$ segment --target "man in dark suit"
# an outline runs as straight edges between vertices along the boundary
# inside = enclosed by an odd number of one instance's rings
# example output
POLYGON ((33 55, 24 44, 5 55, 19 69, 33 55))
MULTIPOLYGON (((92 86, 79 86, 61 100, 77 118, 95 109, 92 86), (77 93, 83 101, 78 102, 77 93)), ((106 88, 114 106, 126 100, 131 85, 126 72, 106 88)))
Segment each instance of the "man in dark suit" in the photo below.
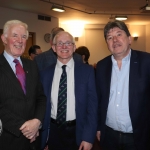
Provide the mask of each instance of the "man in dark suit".
POLYGON ((1 84, 0 93, 0 116, 3 126, 3 132, 0 138, 0 150, 26 150, 39 149, 35 147, 34 142, 33 142, 38 135, 38 131, 43 120, 45 111, 46 98, 43 91, 42 85, 40 82, 37 68, 36 63, 28 59, 23 59, 25 58, 20 57, 23 53, 25 49, 27 38, 28 40, 28 25, 18 20, 10 20, 5 23, 3 33, 1 37, 5 47, 4 53, 0 55, 0 86, 1 84))
POLYGON ((124 22, 118 21, 113 22, 108 22, 104 29, 104 35, 108 48, 113 55, 109 56, 98 62, 96 70, 96 79, 98 96, 99 102, 98 125, 98 129, 97 136, 104 150, 149 150, 150 136, 149 138, 150 132, 150 54, 130 49, 131 41, 131 36, 129 31, 127 27, 124 22))
POLYGON ((43 123, 42 134, 42 148, 44 148, 47 144, 49 149, 56 150, 89 150, 92 148, 92 144, 95 138, 97 126, 97 96, 96 92, 94 72, 93 67, 85 64, 80 61, 73 59, 73 54, 75 50, 75 45, 73 37, 67 32, 62 31, 55 36, 53 40, 53 44, 52 48, 57 54, 57 62, 41 72, 41 80, 43 84, 45 95, 47 95, 47 107, 46 112, 45 119, 43 123), (59 117, 58 114, 59 106, 57 105, 59 102, 58 97, 62 94, 58 94, 59 90, 59 85, 60 77, 62 73, 62 67, 66 66, 67 82, 67 87, 65 88, 66 92, 63 96, 67 95, 65 101, 65 105, 66 109, 63 111, 66 112, 63 117, 66 117, 64 124, 61 124, 61 121, 58 121, 59 117))

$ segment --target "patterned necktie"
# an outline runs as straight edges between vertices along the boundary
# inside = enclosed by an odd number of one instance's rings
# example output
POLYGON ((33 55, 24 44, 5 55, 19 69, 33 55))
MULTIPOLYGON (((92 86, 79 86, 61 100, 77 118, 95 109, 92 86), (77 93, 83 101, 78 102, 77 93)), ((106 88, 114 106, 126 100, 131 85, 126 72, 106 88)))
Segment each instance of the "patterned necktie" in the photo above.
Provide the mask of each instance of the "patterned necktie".
POLYGON ((24 94, 26 94, 26 87, 25 82, 26 80, 25 73, 21 65, 20 64, 18 59, 14 59, 14 61, 13 61, 16 65, 15 64, 16 70, 16 75, 21 86, 23 91, 24 91, 24 94))
POLYGON ((57 117, 56 119, 57 123, 59 126, 59 127, 63 125, 66 121, 66 115, 67 99, 67 78, 66 69, 66 65, 63 65, 62 67, 63 71, 61 75, 59 86, 58 99, 57 113, 57 117))

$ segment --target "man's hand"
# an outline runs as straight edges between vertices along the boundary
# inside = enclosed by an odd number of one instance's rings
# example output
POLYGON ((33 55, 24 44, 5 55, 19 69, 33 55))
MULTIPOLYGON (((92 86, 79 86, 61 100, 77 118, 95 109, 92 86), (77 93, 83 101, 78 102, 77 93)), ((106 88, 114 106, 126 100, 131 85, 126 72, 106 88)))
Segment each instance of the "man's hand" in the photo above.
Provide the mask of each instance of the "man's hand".
POLYGON ((26 121, 20 128, 21 131, 26 138, 31 139, 33 138, 34 140, 34 137, 37 133, 41 122, 39 121, 41 120, 35 119, 31 119, 33 120, 26 121))
POLYGON ((36 140, 36 139, 39 135, 39 130, 31 140, 30 138, 30 143, 31 143, 36 140))
POLYGON ((97 136, 96 134, 98 141, 100 141, 101 132, 99 131, 97 131, 97 136))
POLYGON ((85 141, 82 141, 80 145, 79 150, 91 150, 92 146, 92 144, 85 141))
POLYGON ((48 148, 48 144, 44 149, 45 150, 50 150, 48 148))

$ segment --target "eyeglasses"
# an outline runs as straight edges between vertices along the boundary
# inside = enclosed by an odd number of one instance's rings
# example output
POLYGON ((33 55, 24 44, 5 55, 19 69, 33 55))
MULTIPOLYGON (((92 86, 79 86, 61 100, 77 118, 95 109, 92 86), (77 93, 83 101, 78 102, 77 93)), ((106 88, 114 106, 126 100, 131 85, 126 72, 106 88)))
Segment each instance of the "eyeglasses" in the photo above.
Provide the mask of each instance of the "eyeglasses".
POLYGON ((67 47, 72 46, 75 44, 71 42, 64 42, 66 43, 60 42, 57 43, 53 45, 56 45, 58 47, 62 47, 64 45, 67 47))

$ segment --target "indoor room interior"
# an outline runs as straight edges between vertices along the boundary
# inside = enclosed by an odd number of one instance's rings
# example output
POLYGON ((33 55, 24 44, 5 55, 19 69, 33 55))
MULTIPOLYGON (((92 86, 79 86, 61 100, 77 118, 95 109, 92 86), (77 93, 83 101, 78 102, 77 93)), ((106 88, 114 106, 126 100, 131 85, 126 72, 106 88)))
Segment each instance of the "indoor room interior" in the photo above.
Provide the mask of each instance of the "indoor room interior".
MULTIPOLYGON (((23 57, 28 57, 28 50, 30 46, 35 44, 40 45, 42 51, 47 51, 50 47, 49 39, 50 33, 53 28, 58 26, 63 28, 67 31, 71 33, 75 39, 76 47, 83 46, 87 46, 90 52, 89 64, 94 65, 100 60, 109 55, 110 55, 104 38, 103 31, 105 24, 109 21, 115 20, 118 17, 122 19, 127 25, 130 31, 132 38, 132 43, 131 45, 132 49, 141 50, 141 51, 150 52, 150 4, 150 0, 123 0, 125 1, 117 0, 108 0, 110 1, 102 0, 94 0, 90 1, 84 0, 12 0, 14 1, 6 0, 0 0, 0 12, 1 16, 0 27, 0 33, 1 35, 4 23, 9 20, 16 19, 20 20, 28 24, 30 33, 25 52, 23 57), (60 8, 62 12, 55 11, 51 9, 55 7, 60 8)), ((0 39, 0 54, 4 49, 3 44, 0 39)), ((101 150, 96 144, 93 150, 101 150)))
MULTIPOLYGON (((105 25, 108 21, 115 20, 116 17, 127 17, 124 21, 128 26, 132 37, 132 48, 135 49, 150 52, 150 43, 148 39, 150 39, 150 4, 149 0, 138 0, 134 1, 128 0, 124 1, 116 0, 107 1, 103 0, 95 0, 91 1, 81 0, 57 0, 53 1, 49 0, 15 0, 11 1, 7 0, 4 1, 0 0, 1 19, 0 24, 0 33, 2 33, 2 29, 5 22, 12 19, 18 19, 23 21, 27 23, 29 27, 30 37, 29 37, 25 53, 24 55, 27 56, 28 54, 27 52, 30 46, 34 44, 40 45, 43 51, 49 50, 50 46, 48 41, 49 35, 52 28, 59 26, 63 28, 74 36, 76 41, 76 47, 83 46, 87 46, 90 51, 91 55, 89 59, 89 63, 93 64, 110 54, 107 48, 103 35, 103 29, 105 25), (64 12, 53 11, 52 7, 56 7, 64 9, 64 12)), ((1 51, 3 49, 3 45, 1 41, 0 47, 1 51)))

